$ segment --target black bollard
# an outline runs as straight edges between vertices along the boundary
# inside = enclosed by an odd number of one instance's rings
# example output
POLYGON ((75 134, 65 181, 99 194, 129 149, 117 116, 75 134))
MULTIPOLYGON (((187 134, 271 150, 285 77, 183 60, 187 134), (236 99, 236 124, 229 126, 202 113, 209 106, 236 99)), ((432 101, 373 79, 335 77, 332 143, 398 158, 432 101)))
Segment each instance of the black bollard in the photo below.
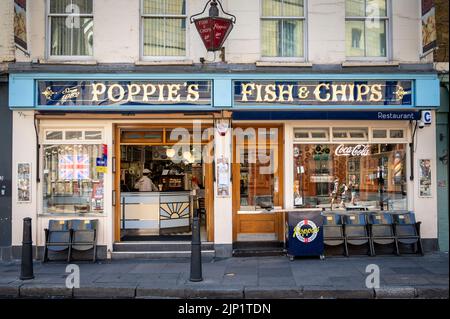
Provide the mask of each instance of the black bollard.
POLYGON ((34 279, 33 267, 32 250, 32 229, 31 218, 28 217, 23 219, 23 236, 22 249, 21 272, 20 279, 25 280, 34 279))
POLYGON ((198 214, 196 209, 196 211, 193 219, 192 232, 191 255, 191 264, 190 277, 190 281, 194 282, 198 282, 203 280, 202 275, 201 248, 200 231, 200 226, 198 214))

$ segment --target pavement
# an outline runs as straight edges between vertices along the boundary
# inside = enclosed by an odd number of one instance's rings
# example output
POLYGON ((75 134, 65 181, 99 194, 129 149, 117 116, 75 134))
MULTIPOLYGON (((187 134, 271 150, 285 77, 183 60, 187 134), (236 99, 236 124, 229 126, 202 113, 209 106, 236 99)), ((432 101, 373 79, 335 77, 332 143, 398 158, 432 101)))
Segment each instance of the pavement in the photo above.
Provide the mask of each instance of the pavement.
POLYGON ((449 299, 449 259, 447 253, 431 253, 424 256, 328 257, 324 260, 314 258, 290 260, 286 257, 246 257, 210 260, 202 264, 203 274, 203 282, 190 282, 190 260, 180 259, 104 261, 93 264, 84 262, 76 263, 80 270, 80 288, 66 288, 66 281, 69 275, 66 271, 66 263, 45 263, 35 262, 34 269, 35 279, 23 281, 19 279, 20 273, 20 262, 0 263, 0 298, 107 298, 165 298, 274 299, 285 298, 330 299, 363 299, 400 298, 449 299), (376 274, 379 268, 379 287, 366 287, 366 281, 375 285, 377 280, 367 276, 376 274))

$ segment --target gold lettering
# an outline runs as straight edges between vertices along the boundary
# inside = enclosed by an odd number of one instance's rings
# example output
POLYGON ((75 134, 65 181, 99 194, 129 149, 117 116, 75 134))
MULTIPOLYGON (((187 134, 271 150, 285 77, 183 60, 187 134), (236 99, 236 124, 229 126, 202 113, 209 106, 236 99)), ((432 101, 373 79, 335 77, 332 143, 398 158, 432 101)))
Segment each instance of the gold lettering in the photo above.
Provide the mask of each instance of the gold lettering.
POLYGON ((354 84, 350 84, 348 85, 349 89, 349 97, 348 101, 353 102, 354 100, 354 89, 355 85, 354 84))
POLYGON ((271 84, 270 84, 266 86, 264 100, 266 102, 273 102, 275 101, 277 97, 276 96, 275 85, 271 84))
POLYGON ((95 83, 93 84, 92 85, 92 100, 95 101, 99 101, 98 96, 106 92, 106 86, 102 83, 95 83))
POLYGON ((150 99, 147 99, 156 92, 156 87, 152 84, 146 84, 144 85, 143 86, 143 101, 146 102, 150 99))
POLYGON ((261 95, 262 87, 264 86, 260 85, 255 85, 257 94, 256 98, 256 102, 262 102, 262 99, 261 95))
POLYGON ((285 89, 285 85, 278 85, 279 93, 278 101, 280 102, 284 102, 284 95, 288 94, 288 99, 286 100, 290 102, 293 101, 293 94, 292 96, 293 90, 293 85, 287 85, 287 89, 285 89))
POLYGON ((141 90, 141 87, 139 85, 135 84, 130 84, 132 85, 128 85, 128 101, 134 101, 133 97, 139 94, 141 90))
POLYGON ((374 102, 378 102, 382 100, 382 89, 380 84, 373 84, 371 88, 371 93, 372 93, 370 97, 369 101, 374 102))
POLYGON ((123 87, 121 85, 117 84, 112 84, 108 89, 108 98, 113 102, 118 102, 123 100, 124 99, 125 91, 123 87), (113 91, 116 87, 119 91, 119 95, 117 96, 115 96, 113 91))
POLYGON ((347 85, 343 84, 344 85, 332 85, 332 100, 333 102, 337 102, 338 100, 338 95, 341 95, 341 101, 347 101, 346 93, 347 85))
POLYGON ((247 96, 252 94, 252 90, 256 89, 255 88, 255 84, 253 83, 244 83, 242 84, 241 85, 242 93, 242 97, 241 101, 245 102, 249 101, 248 100, 247 96), (249 92, 248 88, 252 89, 249 92))
POLYGON ((307 87, 305 86, 301 86, 303 87, 299 87, 298 94, 298 95, 300 99, 306 99, 308 97, 309 93, 309 91, 307 87))
POLYGON ((188 90, 187 101, 195 101, 199 100, 198 84, 192 84, 188 86, 188 90))
POLYGON ((329 84, 324 83, 320 83, 322 84, 317 85, 314 91, 314 93, 316 100, 323 102, 325 102, 329 100, 331 96, 330 93, 327 93, 325 98, 321 98, 320 93, 321 93, 320 91, 322 87, 327 89, 328 91, 329 89, 329 84))
POLYGON ((164 86, 166 85, 162 84, 158 84, 159 94, 159 96, 158 101, 163 102, 164 102, 165 98, 164 100, 164 86))
POLYGON ((179 102, 180 100, 180 93, 179 95, 180 85, 178 84, 173 84, 171 85, 167 85, 168 89, 168 101, 175 102, 179 102))
POLYGON ((362 84, 357 86, 357 100, 358 102, 363 101, 363 96, 367 96, 370 91, 370 89, 368 85, 362 84))

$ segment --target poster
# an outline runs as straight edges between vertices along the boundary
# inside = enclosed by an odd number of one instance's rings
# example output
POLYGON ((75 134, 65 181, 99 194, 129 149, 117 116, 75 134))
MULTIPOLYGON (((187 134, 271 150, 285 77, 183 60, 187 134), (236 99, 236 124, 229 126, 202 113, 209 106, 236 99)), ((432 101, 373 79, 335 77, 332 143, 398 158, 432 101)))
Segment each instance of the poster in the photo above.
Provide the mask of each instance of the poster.
POLYGON ((17 46, 27 52, 27 34, 26 23, 27 25, 26 18, 26 0, 14 0, 14 37, 16 46, 17 46))
POLYGON ((229 159, 222 156, 222 157, 217 160, 217 196, 222 197, 226 197, 230 196, 230 168, 229 159))
POLYGON ((17 190, 18 202, 21 203, 31 202, 31 163, 18 163, 17 166, 17 190))
POLYGON ((431 160, 429 159, 420 159, 419 162, 419 197, 430 197, 432 196, 431 191, 431 160))
POLYGON ((422 54, 425 55, 437 47, 436 21, 435 11, 434 0, 422 0, 422 14, 421 18, 422 32, 422 54))

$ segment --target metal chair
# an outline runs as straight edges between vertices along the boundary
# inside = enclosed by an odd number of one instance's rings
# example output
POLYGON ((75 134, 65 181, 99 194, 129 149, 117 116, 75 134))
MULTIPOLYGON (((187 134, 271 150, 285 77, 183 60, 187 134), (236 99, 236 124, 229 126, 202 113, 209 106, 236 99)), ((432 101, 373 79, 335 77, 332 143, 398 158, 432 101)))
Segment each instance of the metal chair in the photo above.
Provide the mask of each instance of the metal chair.
POLYGON ((348 255, 348 244, 352 245, 359 246, 367 244, 369 249, 368 254, 373 257, 373 250, 372 243, 370 239, 370 235, 368 227, 367 216, 363 213, 347 213, 344 218, 345 224, 344 228, 347 247, 347 257, 348 255))
POLYGON ((414 252, 419 254, 423 256, 424 254, 422 242, 420 232, 420 228, 421 222, 415 222, 415 214, 412 212, 402 212, 400 213, 392 213, 394 221, 394 230, 396 237, 397 242, 408 245, 414 245, 414 252))
POLYGON ((374 256, 375 254, 375 244, 382 245, 389 245, 394 244, 394 253, 399 256, 399 249, 394 230, 393 221, 392 215, 386 212, 373 212, 369 214, 369 222, 370 238, 372 243, 373 251, 374 256))
POLYGON ((322 212, 323 222, 324 244, 328 246, 334 246, 343 245, 344 255, 348 256, 347 244, 345 235, 344 234, 344 224, 342 220, 342 215, 332 212, 322 212))
POLYGON ((49 224, 48 228, 44 229, 45 235, 45 241, 43 262, 49 261, 48 254, 49 251, 60 253, 67 251, 67 261, 70 262, 72 233, 68 221, 60 220, 49 220, 49 224))
MULTIPOLYGON (((84 252, 89 250, 93 250, 93 256, 92 261, 95 262, 97 253, 97 236, 98 220, 70 220, 70 226, 73 232, 71 245, 72 247, 72 251, 80 251, 84 252)), ((72 255, 69 257, 72 258, 72 255)))

